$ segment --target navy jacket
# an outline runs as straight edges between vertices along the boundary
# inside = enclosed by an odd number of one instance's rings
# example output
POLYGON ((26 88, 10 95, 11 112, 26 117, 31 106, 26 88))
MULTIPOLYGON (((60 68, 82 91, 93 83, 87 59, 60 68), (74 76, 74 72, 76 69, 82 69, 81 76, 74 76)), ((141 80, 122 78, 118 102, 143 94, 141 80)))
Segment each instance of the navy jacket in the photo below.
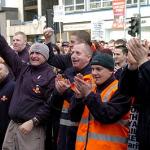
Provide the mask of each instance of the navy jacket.
POLYGON ((11 100, 11 98, 13 94, 15 83, 10 77, 9 74, 0 84, 0 150, 1 148, 5 134, 8 124, 10 120, 10 118, 8 114, 9 105, 11 100))
POLYGON ((52 44, 50 43, 48 43, 47 45, 49 48, 49 52, 50 50, 49 56, 50 56, 48 60, 48 63, 53 66, 62 70, 63 73, 67 68, 68 68, 72 67, 71 56, 71 54, 65 54, 67 55, 59 54, 55 55, 53 52, 52 44))
MULTIPOLYGON (((57 150, 74 150, 75 148, 75 142, 76 138, 77 128, 76 126, 72 126, 60 125, 59 130, 58 138, 57 143, 57 150)), ((70 99, 73 95, 73 91, 69 89, 62 95, 61 95, 55 91, 54 92, 51 101, 54 109, 55 108, 57 109, 62 107, 60 107, 63 103, 64 99, 67 99, 70 103, 70 99)), ((92 66, 88 65, 87 66, 78 72, 72 67, 68 68, 64 73, 65 78, 69 79, 71 83, 72 82, 74 81, 74 77, 79 73, 81 73, 83 75, 91 74, 91 67, 92 66)), ((71 120, 70 115, 70 114, 61 113, 61 118, 64 119, 71 120)), ((82 113, 82 111, 79 115, 78 113, 78 120, 75 120, 78 122, 80 120, 82 113)))
POLYGON ((1 35, 0 38, 0 52, 1 56, 5 59, 6 63, 10 66, 16 78, 16 84, 13 96, 10 105, 9 114, 11 119, 17 122, 24 122, 36 116, 41 123, 45 121, 48 117, 50 114, 50 107, 48 102, 47 99, 51 94, 53 90, 54 86, 54 81, 55 75, 52 71, 51 67, 46 63, 42 64, 38 66, 33 66, 29 64, 25 63, 22 62, 21 58, 10 48, 5 40, 1 35))

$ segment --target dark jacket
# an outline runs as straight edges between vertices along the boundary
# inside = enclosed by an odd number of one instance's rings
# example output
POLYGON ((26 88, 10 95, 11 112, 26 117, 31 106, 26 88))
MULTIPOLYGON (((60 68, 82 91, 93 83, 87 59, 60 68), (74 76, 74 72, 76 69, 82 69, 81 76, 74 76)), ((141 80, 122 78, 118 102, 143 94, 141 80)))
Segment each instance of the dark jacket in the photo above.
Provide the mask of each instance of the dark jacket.
POLYGON ((11 96, 12 97, 15 85, 15 82, 11 79, 9 75, 0 83, 0 150, 1 148, 5 134, 8 124, 10 120, 8 113, 9 105, 11 100, 11 96))
POLYGON ((138 122, 137 135, 137 139, 140 144, 140 150, 147 149, 147 147, 150 147, 150 117, 149 119, 150 111, 150 61, 148 61, 140 66, 139 69, 132 71, 130 70, 126 67, 123 72, 120 81, 119 86, 121 93, 131 96, 134 96, 138 105, 139 118, 138 122))
POLYGON ((16 78, 16 84, 13 96, 11 101, 10 106, 9 112, 10 118, 16 122, 24 122, 33 118, 33 117, 37 117, 40 122, 41 123, 42 123, 47 119, 50 114, 50 107, 48 102, 47 99, 51 94, 53 90, 54 86, 54 81, 55 75, 52 71, 50 66, 46 63, 42 64, 38 66, 33 66, 29 64, 25 63, 22 62, 21 58, 19 58, 17 54, 10 48, 5 40, 1 35, 0 37, 0 52, 1 56, 5 59, 6 63, 10 66, 16 78))

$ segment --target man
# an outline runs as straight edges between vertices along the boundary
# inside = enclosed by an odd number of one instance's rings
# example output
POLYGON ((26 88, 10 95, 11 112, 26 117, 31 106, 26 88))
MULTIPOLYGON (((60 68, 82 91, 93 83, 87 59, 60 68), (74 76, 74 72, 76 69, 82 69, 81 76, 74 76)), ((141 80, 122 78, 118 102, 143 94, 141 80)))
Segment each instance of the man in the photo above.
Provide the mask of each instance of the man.
POLYGON ((63 54, 66 54, 71 53, 71 49, 69 43, 70 45, 70 43, 66 41, 67 42, 62 42, 62 48, 63 54))
MULTIPOLYGON (((43 32, 45 38, 45 42, 49 48, 50 52, 50 56, 48 62, 48 63, 57 68, 61 69, 61 72, 64 72, 73 65, 71 59, 71 53, 65 55, 57 54, 59 55, 54 55, 52 47, 51 38, 51 37, 53 33, 53 29, 51 28, 45 28, 43 32)), ((90 41, 91 40, 90 35, 88 32, 84 31, 76 31, 72 33, 70 42, 70 46, 73 50, 73 47, 77 44, 85 43, 87 44, 91 44, 90 41)), ((58 114, 56 118, 55 116, 53 119, 53 128, 52 130, 56 131, 54 135, 55 142, 56 140, 57 136, 57 131, 58 129, 61 110, 62 104, 60 102, 59 109, 58 109, 53 110, 55 111, 54 114, 58 114)), ((47 148, 48 150, 50 149, 49 145, 49 141, 52 139, 47 139, 46 141, 47 148)), ((60 145, 59 145, 62 149, 64 147, 60 145)), ((54 145, 58 145, 54 142, 53 144, 54 145)), ((50 137, 52 136, 48 136, 46 137, 50 137)), ((48 134, 48 131, 47 132, 48 134)))
POLYGON ((2 146, 5 135, 6 130, 10 120, 8 113, 9 105, 11 100, 11 96, 12 97, 15 85, 15 82, 10 78, 9 74, 9 70, 6 64, 3 62, 1 56, 0 58, 1 62, 0 63, 0 149, 2 149, 2 146))
MULTIPOLYGON (((43 33, 45 38, 45 42, 49 48, 50 50, 50 57, 48 61, 48 63, 57 68, 58 68, 62 70, 62 72, 66 70, 67 68, 72 67, 71 56, 71 54, 70 53, 65 55, 54 55, 54 54, 51 47, 51 37, 53 34, 53 29, 51 28, 48 28, 44 29, 43 33)), ((90 40, 90 34, 88 32, 84 31, 80 30, 82 31, 76 31, 72 33, 70 39, 71 37, 70 42, 70 47, 72 48, 75 47, 73 46, 77 44, 84 43, 89 44, 91 46, 92 43, 90 42, 91 38, 90 40)))
POLYGON ((126 46, 118 46, 116 47, 115 48, 113 52, 113 56, 115 63, 115 76, 117 80, 118 78, 118 81, 121 75, 122 71, 127 64, 127 58, 128 50, 126 46))
POLYGON ((20 31, 18 31, 18 33, 17 31, 13 37, 13 39, 12 44, 13 48, 21 59, 25 62, 29 62, 29 52, 28 51, 30 46, 27 44, 27 36, 25 35, 26 34, 20 31))
POLYGON ((92 74, 96 84, 96 90, 94 87, 92 81, 85 82, 82 75, 78 74, 75 78, 75 84, 77 89, 75 93, 74 97, 72 97, 72 103, 71 118, 75 118, 79 113, 83 112, 82 117, 79 124, 76 141, 76 150, 86 149, 87 150, 96 150, 100 149, 105 150, 111 149, 116 150, 127 150, 128 126, 127 128, 129 115, 128 112, 130 108, 130 101, 128 97, 121 95, 118 89, 118 81, 113 77, 114 63, 113 59, 110 55, 101 53, 97 53, 92 59, 91 64, 92 70, 92 74))
POLYGON ((111 49, 113 51, 115 47, 115 40, 113 39, 108 42, 108 47, 107 48, 111 49))
POLYGON ((128 41, 127 46, 129 51, 128 56, 128 65, 124 70, 121 77, 120 82, 120 89, 121 93, 126 95, 133 96, 135 99, 135 104, 138 106, 137 109, 139 115, 137 119, 138 121, 137 129, 135 129, 136 134, 137 135, 133 138, 138 140, 136 141, 139 142, 139 150, 143 150, 148 148, 146 147, 150 147, 150 126, 149 128, 150 122, 149 116, 150 114, 150 93, 149 95, 150 87, 150 81, 149 77, 150 73, 150 62, 147 56, 148 56, 149 50, 148 44, 147 42, 143 43, 138 39, 136 38, 132 38, 132 39, 128 41))
POLYGON ((82 44, 77 44, 73 46, 71 58, 73 67, 68 68, 64 73, 65 80, 61 75, 57 76, 55 84, 56 88, 57 89, 53 95, 52 100, 53 106, 57 108, 58 104, 59 103, 63 103, 63 106, 60 119, 60 124, 58 138, 57 149, 60 150, 70 150, 70 149, 74 150, 75 148, 75 143, 76 133, 78 126, 78 122, 80 119, 81 115, 78 115, 78 119, 74 120, 76 121, 71 121, 71 119, 69 113, 70 103, 70 99, 73 94, 74 88, 73 89, 74 76, 78 74, 76 73, 81 73, 86 78, 91 78, 91 70, 90 63, 89 65, 92 55, 93 51, 92 53, 90 46, 84 43, 80 43, 82 44))
POLYGON ((4 38, 0 35, 0 52, 1 56, 5 59, 6 63, 10 66, 16 78, 16 84, 11 102, 10 104, 9 113, 11 120, 8 127, 4 141, 2 149, 13 150, 26 150, 28 149, 33 150, 37 149, 44 150, 44 144, 45 136, 44 127, 45 121, 49 118, 50 112, 50 108, 49 104, 47 100, 51 93, 54 87, 54 81, 55 75, 52 71, 51 67, 47 63, 49 55, 49 51, 48 47, 44 44, 36 43, 32 45, 29 52, 30 56, 30 64, 24 63, 12 49, 8 45, 4 38))

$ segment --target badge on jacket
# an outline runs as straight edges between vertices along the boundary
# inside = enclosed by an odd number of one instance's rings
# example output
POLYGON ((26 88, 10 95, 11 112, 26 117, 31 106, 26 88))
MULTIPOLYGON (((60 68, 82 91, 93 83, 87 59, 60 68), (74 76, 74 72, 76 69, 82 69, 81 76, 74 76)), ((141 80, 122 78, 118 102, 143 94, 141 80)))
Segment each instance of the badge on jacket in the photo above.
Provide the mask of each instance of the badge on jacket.
POLYGON ((2 101, 7 101, 8 99, 4 94, 0 99, 2 101))
POLYGON ((36 94, 37 94, 41 93, 40 88, 40 86, 39 85, 35 85, 37 86, 32 89, 36 94))

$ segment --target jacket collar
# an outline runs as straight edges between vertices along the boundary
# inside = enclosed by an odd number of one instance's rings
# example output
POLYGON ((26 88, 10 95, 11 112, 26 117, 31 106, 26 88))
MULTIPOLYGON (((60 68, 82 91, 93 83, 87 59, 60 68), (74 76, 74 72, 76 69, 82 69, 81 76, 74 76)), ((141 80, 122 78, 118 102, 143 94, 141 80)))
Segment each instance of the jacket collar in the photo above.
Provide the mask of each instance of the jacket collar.
POLYGON ((111 83, 115 80, 115 78, 113 74, 112 74, 110 78, 106 80, 103 84, 97 86, 97 91, 99 92, 103 90, 111 83))

